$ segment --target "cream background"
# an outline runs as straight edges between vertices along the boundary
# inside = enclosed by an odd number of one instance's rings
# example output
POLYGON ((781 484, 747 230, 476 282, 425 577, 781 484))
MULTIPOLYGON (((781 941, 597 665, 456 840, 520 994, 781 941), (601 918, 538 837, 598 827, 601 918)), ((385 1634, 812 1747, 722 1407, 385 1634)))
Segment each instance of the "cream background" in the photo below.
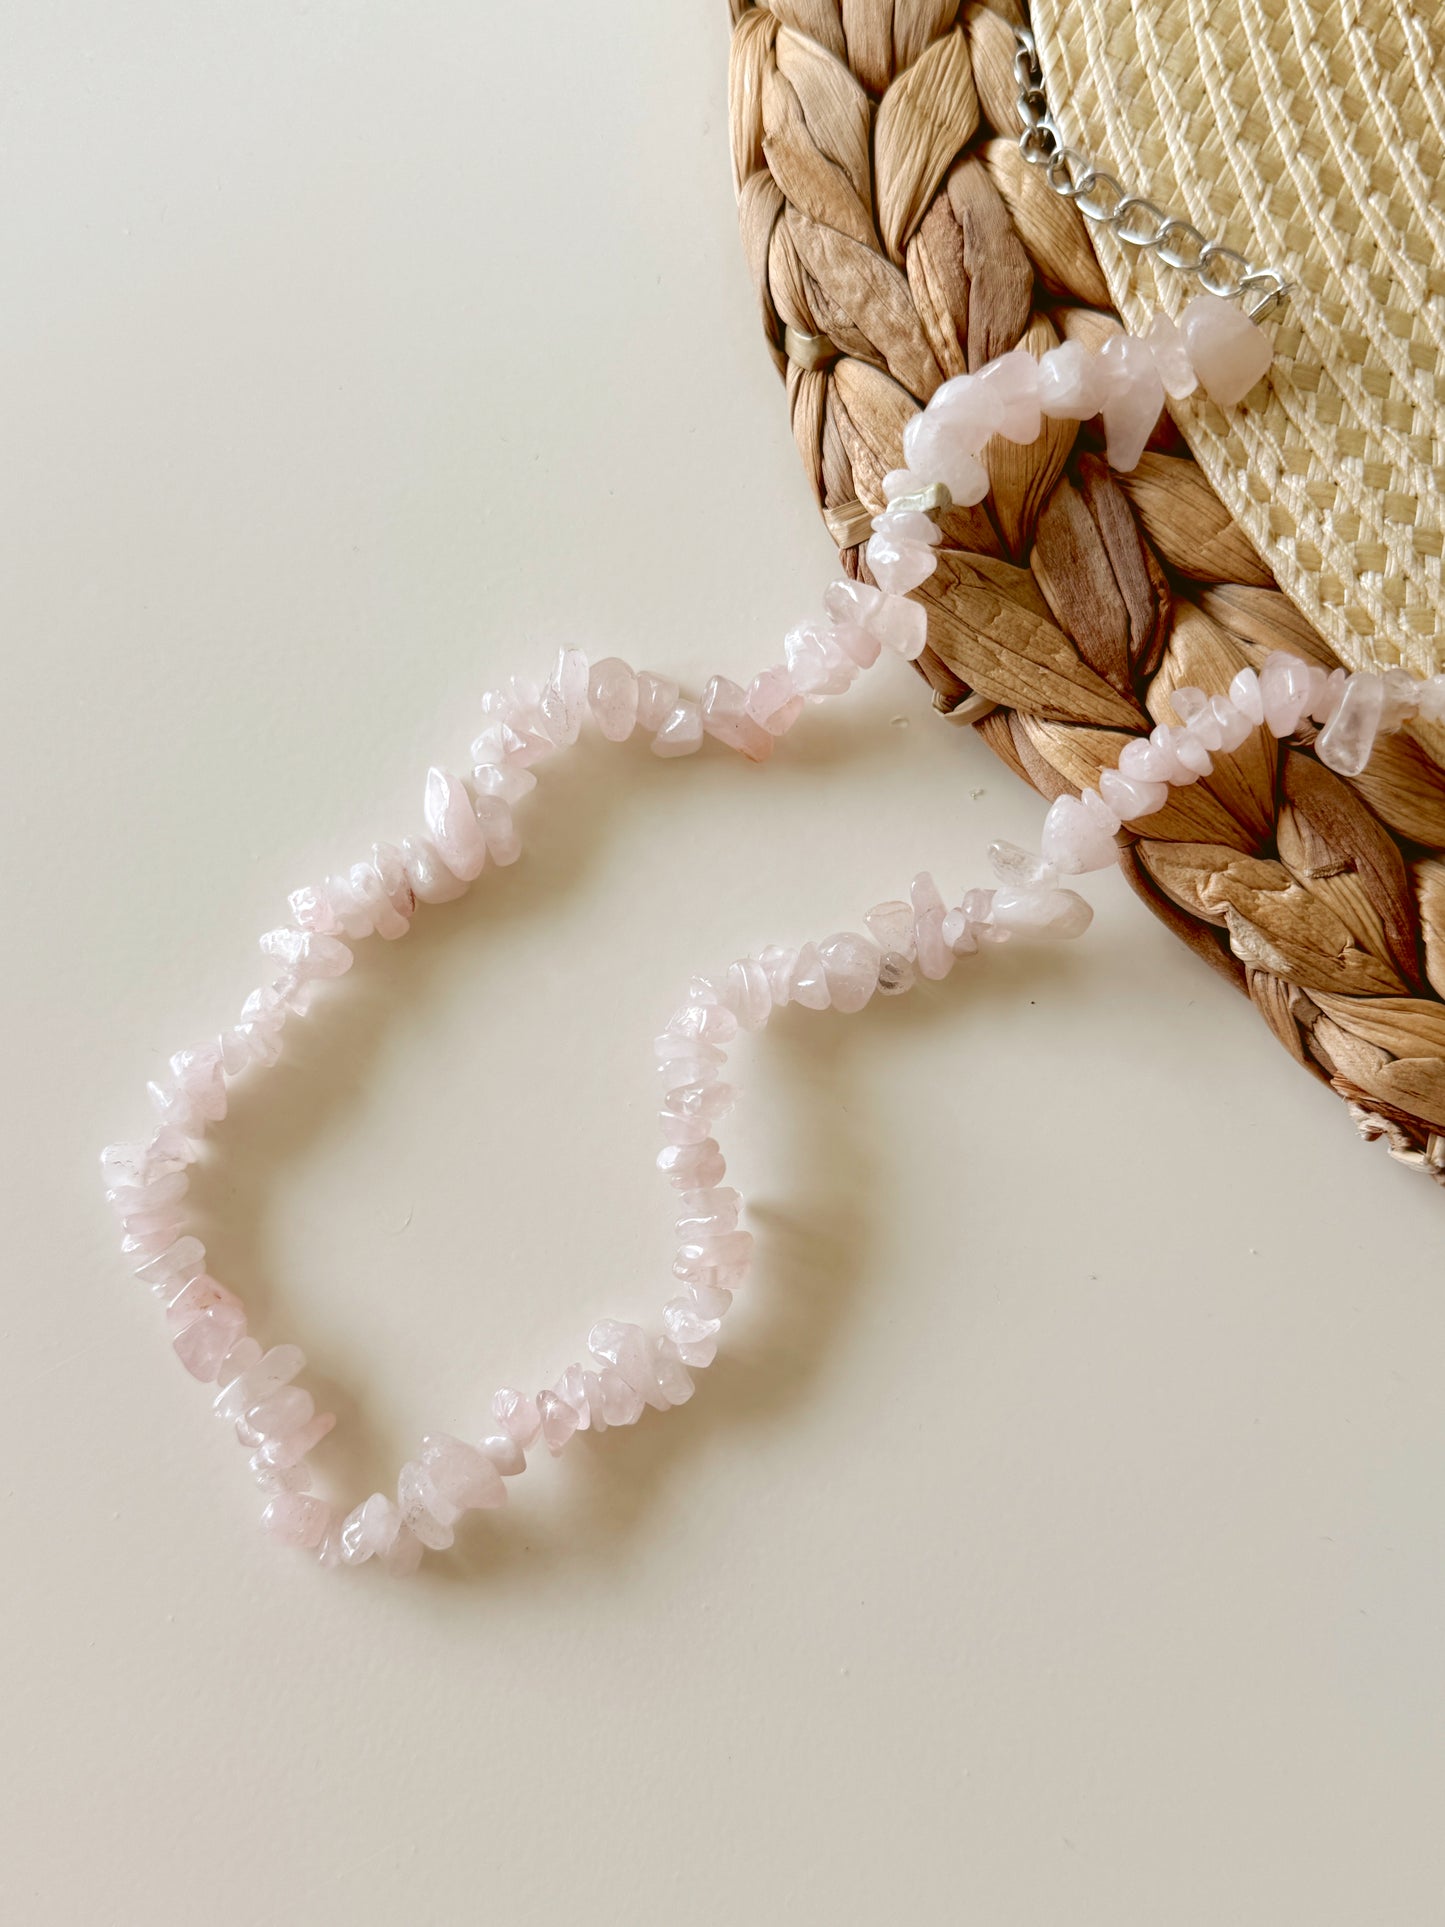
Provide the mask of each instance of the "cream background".
MULTIPOLYGON (((244 995, 287 890, 413 819, 426 762, 462 750, 487 681, 572 639, 690 674, 754 668, 829 575, 735 247, 724 130, 725 8, 691 7, 10 0, 0 15, 6 878, 5 1069, 10 1276, 0 1319, 0 1462, 6 1503, 0 1856, 8 1919, 39 1927, 364 1922, 808 1923, 924 1919, 1002 1927, 1425 1927, 1442 1919, 1441 1616, 1445 1479, 1445 1198, 1353 1139, 1339 1106, 1290 1066, 1249 1011, 1105 878, 1090 939, 1067 954, 1001 954, 857 1020, 791 1014, 746 1060, 733 1168, 757 1199, 767 1256, 724 1356, 689 1407, 529 1476, 510 1513, 411 1585, 321 1571, 262 1542, 240 1458, 166 1352, 152 1301, 118 1267, 94 1177, 97 1147, 142 1125, 144 1077, 244 995)), ((679 767, 589 748, 538 792, 524 864, 365 960, 272 1078, 239 1097, 205 1187, 214 1260, 269 1332, 302 1342, 344 1420, 333 1462, 361 1491, 432 1426, 476 1430, 493 1384, 553 1373, 596 1315, 655 1303, 667 1223, 652 1156, 647 1039, 688 975, 756 943, 844 927, 927 864, 952 888, 981 877, 989 838, 1035 833, 1042 809, 895 664, 760 773, 713 754, 679 767)))

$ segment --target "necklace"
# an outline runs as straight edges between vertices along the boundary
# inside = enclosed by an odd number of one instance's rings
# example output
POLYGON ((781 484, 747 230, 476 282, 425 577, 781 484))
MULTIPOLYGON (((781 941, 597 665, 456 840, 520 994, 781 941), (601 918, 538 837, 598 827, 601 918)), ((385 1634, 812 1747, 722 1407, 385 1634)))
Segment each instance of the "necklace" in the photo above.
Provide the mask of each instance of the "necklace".
POLYGON ((668 677, 564 649, 544 685, 517 679, 486 697, 469 780, 432 768, 423 795, 426 834, 374 850, 346 873, 290 896, 291 922, 261 937, 270 975, 219 1037, 176 1053, 149 1092, 158 1120, 149 1137, 102 1152, 103 1178, 130 1267, 162 1300, 175 1354, 199 1382, 218 1385, 213 1410, 235 1429, 266 1501, 260 1522, 279 1541, 313 1550, 327 1566, 378 1559, 398 1573, 450 1545, 463 1512, 499 1506, 537 1443, 558 1454, 577 1431, 626 1425, 690 1399, 752 1260, 753 1241, 714 1132, 736 1098, 723 1076, 730 1047, 787 1003, 846 1012, 948 974, 958 958, 1014 939, 1072 939, 1088 928, 1093 912, 1062 880, 1113 863, 1118 832, 1163 808, 1171 786, 1194 784, 1258 728, 1282 739, 1313 723, 1318 757, 1345 775, 1364 769, 1377 736, 1415 717, 1445 720, 1445 676, 1327 672, 1283 652, 1237 674, 1224 694, 1179 687, 1171 697, 1179 722, 1132 739, 1092 790, 1059 796, 1046 815, 1039 852, 997 843, 989 851, 997 881, 949 906, 927 873, 914 877, 907 899, 877 905, 862 918, 868 934, 845 932, 795 948, 773 945, 696 979, 653 1047, 661 1082, 659 1171, 680 1195, 674 1281, 657 1333, 608 1319, 590 1329, 585 1358, 535 1395, 504 1386, 490 1402, 495 1429, 477 1444, 434 1433, 401 1469, 394 1497, 376 1492, 349 1511, 314 1493, 309 1456, 335 1423, 297 1382, 306 1360, 293 1344, 262 1350, 238 1297, 206 1271, 206 1250, 185 1223, 187 1173, 209 1128, 225 1119, 228 1082, 277 1061, 287 1024, 306 1013, 322 984, 350 969, 356 941, 403 936, 420 906, 457 898, 489 863, 505 867, 521 854, 514 810, 535 786, 533 765, 576 742, 588 718, 613 743, 643 732, 660 758, 691 755, 707 738, 762 763, 810 704, 841 696, 887 647, 910 661, 924 649, 928 618, 911 594, 935 571, 939 515, 988 493, 984 450, 993 436, 1029 443, 1047 418, 1082 420, 1101 413, 1110 462, 1135 465, 1168 395, 1183 398, 1201 383, 1220 406, 1234 406, 1266 371, 1271 350, 1256 325, 1220 296, 1203 293, 1185 308, 1179 326, 1160 314, 1143 337, 1115 334, 1094 357, 1072 342, 1035 357, 1020 349, 945 383, 906 428, 904 469, 891 473, 866 552, 873 583, 843 577, 825 591, 822 617, 789 633, 783 663, 763 670, 746 689, 718 675, 695 701, 668 677))

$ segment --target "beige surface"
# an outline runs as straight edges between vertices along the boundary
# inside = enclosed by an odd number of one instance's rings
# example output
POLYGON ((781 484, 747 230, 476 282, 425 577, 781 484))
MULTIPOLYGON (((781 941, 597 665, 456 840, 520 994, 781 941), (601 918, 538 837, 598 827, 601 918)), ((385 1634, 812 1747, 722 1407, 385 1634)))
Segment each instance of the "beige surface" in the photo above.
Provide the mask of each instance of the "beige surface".
MULTIPOLYGON (((1066 140, 1126 187, 1295 284, 1288 306, 1268 322, 1276 347, 1270 383, 1241 408, 1225 411, 1201 395, 1171 407, 1210 481, 1289 593, 1343 661, 1358 669, 1402 665, 1424 676, 1445 664, 1445 600, 1441 572, 1445 486, 1445 192, 1445 0, 1037 0, 1032 11, 1047 88, 1066 140)), ((1099 255, 1115 302, 1131 328, 1141 331, 1160 307, 1177 314, 1192 290, 1179 275, 1099 230, 1099 255)))
MULTIPOLYGON (((0 1336, 6 1567, 0 1856, 8 1919, 33 1927, 560 1921, 701 1927, 925 1919, 1003 1927, 1437 1927, 1443 1885, 1440 1624, 1445 1578, 1445 1197, 1353 1140, 1338 1109, 1259 1035, 1253 1015, 1105 880, 1097 929, 1074 954, 997 957, 916 998, 845 1021, 800 1015, 751 1055, 734 1143, 766 1233, 766 1263, 727 1355, 687 1410, 548 1468, 462 1562, 410 1586, 318 1571, 263 1544, 240 1461, 164 1348, 151 1301, 116 1266, 95 1185, 96 1147, 140 1124, 144 1077, 241 994, 285 890, 414 816, 418 771, 466 742, 486 680, 571 638, 684 670, 751 668, 827 579, 830 551, 800 483, 736 254, 724 130, 724 9, 428 6, 91 4, 4 10, 3 330, 7 893, 5 1090, 10 1272, 0 1336)), ((335 1388, 357 1478, 394 1463, 426 1427, 473 1428, 497 1379, 552 1370, 595 1313, 644 1306, 665 1252, 664 1200, 650 1171, 648 1036, 688 972, 757 942, 837 928, 928 863, 951 888, 981 877, 988 838, 1034 832, 1042 805, 927 711, 919 685, 897 665, 767 770, 588 753, 538 797, 529 862, 366 965, 222 1139, 214 1256, 271 1330, 299 1337, 335 1388)))

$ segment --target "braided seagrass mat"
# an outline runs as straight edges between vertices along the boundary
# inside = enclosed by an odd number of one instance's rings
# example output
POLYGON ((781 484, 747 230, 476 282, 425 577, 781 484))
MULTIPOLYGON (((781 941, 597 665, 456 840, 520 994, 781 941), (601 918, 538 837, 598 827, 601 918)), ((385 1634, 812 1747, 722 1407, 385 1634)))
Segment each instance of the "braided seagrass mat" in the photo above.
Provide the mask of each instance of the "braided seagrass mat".
MULTIPOLYGON (((1012 0, 732 0, 731 140, 743 242, 805 471, 849 573, 867 574, 861 551, 909 417, 943 380, 1020 344, 1038 352, 1071 337, 1092 346, 1119 325, 1083 218, 1019 154, 1012 0)), ((1034 445, 991 444, 988 502, 944 516, 940 568, 924 589, 931 643, 919 663, 942 715, 974 726, 1000 758, 1048 799, 1093 783, 1131 736, 1174 717, 1170 692, 1184 683, 1222 694, 1238 669, 1280 647, 1333 668, 1336 658, 1233 521, 1167 415, 1133 474, 1111 473, 1094 426, 1048 421, 1034 445)), ((1346 781, 1317 762, 1309 725, 1282 745, 1261 728, 1199 785, 1173 792, 1164 810, 1120 835, 1120 863, 1136 892, 1191 949, 1244 990, 1281 1045, 1344 1098, 1361 1133, 1445 1184, 1445 785, 1439 737, 1413 726, 1379 742, 1366 772, 1346 781)))

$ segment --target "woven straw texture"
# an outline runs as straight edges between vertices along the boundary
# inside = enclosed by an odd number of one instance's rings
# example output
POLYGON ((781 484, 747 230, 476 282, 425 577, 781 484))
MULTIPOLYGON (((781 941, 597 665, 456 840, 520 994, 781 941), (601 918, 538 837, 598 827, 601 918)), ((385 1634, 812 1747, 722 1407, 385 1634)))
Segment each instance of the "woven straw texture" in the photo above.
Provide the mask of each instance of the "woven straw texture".
MULTIPOLYGON (((1022 342, 1038 352, 1065 336, 1095 343, 1116 325, 1105 280, 1082 220, 1018 154, 1011 11, 935 0, 732 0, 731 135, 743 241, 804 468, 849 572, 866 573, 861 551, 909 417, 941 381, 1022 342)), ((1048 798, 1092 782, 1130 736, 1173 716, 1170 691, 1184 682, 1222 693, 1239 667, 1281 646, 1331 666, 1335 659, 1320 632, 1281 591, 1166 417, 1135 473, 1116 478, 1103 460, 1095 426, 1050 423, 1034 445, 991 444, 989 501, 944 516, 940 569, 925 589, 931 641, 919 663, 942 713, 975 726, 1000 757, 1048 798)), ((1440 739, 1415 728, 1383 741, 1364 776, 1346 783, 1315 760, 1309 728, 1282 746, 1260 730, 1203 781, 1121 836, 1121 865, 1140 895, 1185 943, 1247 993, 1275 1038, 1347 1102, 1364 1136, 1383 1137, 1395 1155, 1445 1182, 1445 828, 1440 739)))
MULTIPOLYGON (((1190 400, 1175 412, 1192 450, 1236 521, 1269 557, 1278 582, 1351 667, 1404 666, 1423 675, 1445 664, 1441 569, 1445 467, 1445 85, 1445 4, 1385 0, 1035 0, 1032 12, 1050 102, 1065 139, 1125 183, 1261 264, 1282 267, 1298 288, 1276 333, 1274 378, 1249 407, 1227 412, 1190 400)), ((1097 248, 1115 306, 1132 328, 1162 306, 1176 312, 1188 292, 1171 272, 1104 232, 1097 248)))

